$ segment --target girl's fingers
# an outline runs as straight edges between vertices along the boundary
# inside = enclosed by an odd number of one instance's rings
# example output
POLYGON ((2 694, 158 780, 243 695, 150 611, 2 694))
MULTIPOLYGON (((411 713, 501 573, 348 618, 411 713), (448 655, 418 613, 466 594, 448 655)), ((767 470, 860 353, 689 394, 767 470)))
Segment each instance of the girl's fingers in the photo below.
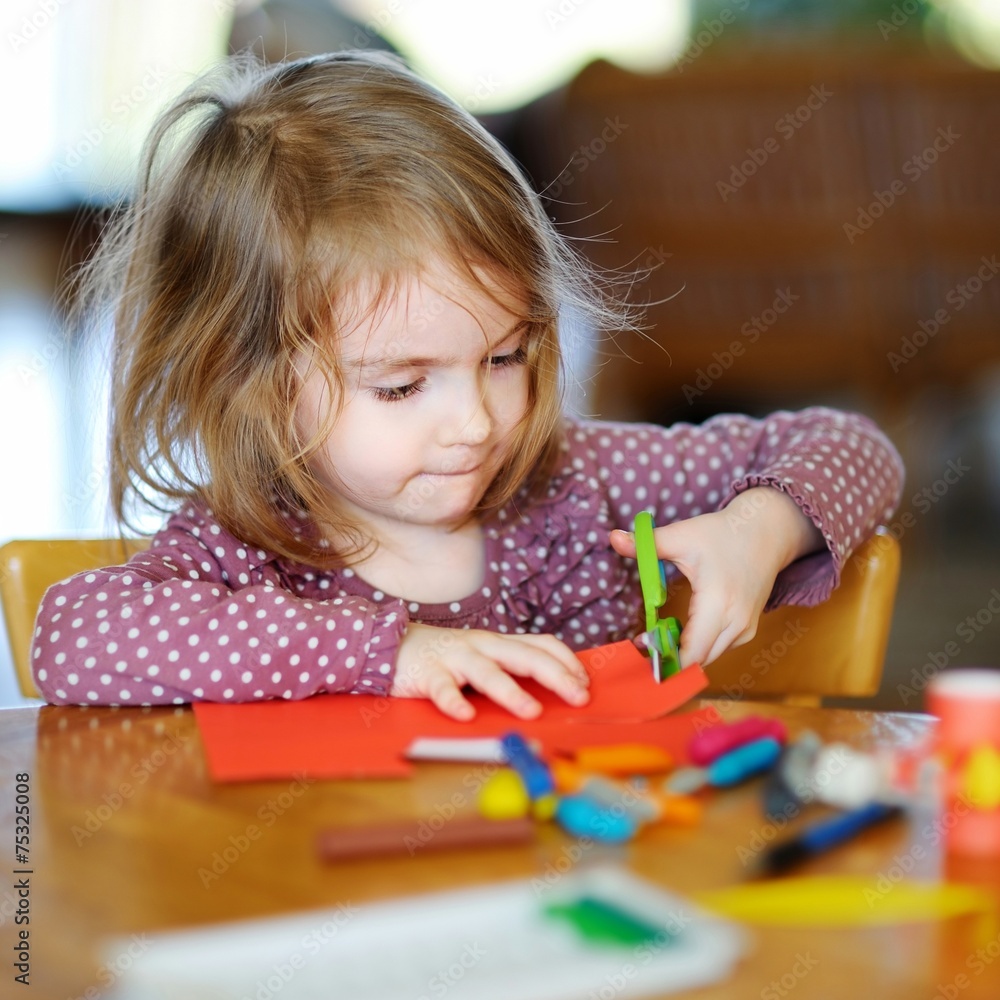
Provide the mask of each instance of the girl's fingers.
POLYGON ((553 636, 528 634, 504 635, 478 630, 462 630, 456 633, 462 641, 424 668, 423 679, 419 686, 424 694, 447 716, 464 721, 476 715, 473 706, 461 693, 462 685, 468 684, 517 717, 528 719, 537 717, 542 711, 542 704, 519 684, 510 674, 532 678, 562 697, 571 704, 582 705, 588 700, 589 677, 583 665, 566 645, 553 636))
POLYGON ((498 704, 520 718, 528 719, 537 717, 541 713, 542 705, 531 695, 522 689, 511 676, 487 656, 475 654, 466 658, 463 664, 463 674, 472 686, 498 704))
POLYGON ((713 662, 730 647, 747 642, 756 633, 756 620, 747 623, 739 613, 728 607, 721 607, 702 600, 697 593, 693 593, 690 604, 688 621, 681 634, 682 665, 687 665, 696 661, 704 667, 713 662))
POLYGON ((680 646, 680 658, 681 666, 685 667, 695 664, 705 667, 712 661, 708 655, 711 648, 711 637, 701 640, 694 637, 689 637, 685 635, 690 629, 690 621, 683 629, 680 646))
POLYGON ((444 714, 459 721, 469 721, 475 716, 475 710, 471 703, 462 695, 456 679, 445 669, 439 669, 428 672, 426 688, 426 695, 444 714))
POLYGON ((692 593, 689 605, 688 616, 681 633, 682 666, 697 663, 704 667, 713 662, 743 630, 734 628, 731 621, 732 611, 721 597, 716 596, 718 589, 697 580, 691 580, 692 593))
POLYGON ((406 669, 398 669, 393 688, 395 695, 428 697, 446 716, 463 721, 473 718, 476 710, 461 692, 467 683, 516 716, 526 719, 538 717, 542 710, 541 703, 518 684, 510 674, 532 678, 576 706, 588 701, 589 678, 583 665, 566 645, 551 635, 501 634, 480 630, 448 630, 448 642, 439 641, 442 630, 416 625, 409 634, 417 652, 411 650, 406 669))
POLYGON ((506 637, 529 646, 535 647, 553 656, 576 681, 585 686, 590 686, 590 677, 584 665, 568 646, 551 634, 516 634, 506 637))
POLYGON ((687 617, 683 624, 680 639, 680 656, 682 668, 698 662, 703 668, 710 662, 709 655, 722 626, 721 615, 721 608, 714 607, 692 581, 692 593, 689 603, 687 617))
POLYGON ((757 627, 755 625, 747 628, 733 640, 730 644, 731 647, 737 647, 749 643, 756 635, 757 627))
POLYGON ((610 534, 610 541, 612 546, 619 555, 632 558, 636 557, 636 549, 633 533, 620 529, 615 529, 610 534))
POLYGON ((708 653, 704 664, 709 664, 715 660, 730 647, 734 645, 738 635, 738 629, 730 625, 726 628, 717 636, 708 653))
MULTIPOLYGON (((581 705, 590 699, 585 685, 577 673, 583 669, 578 660, 571 673, 566 663, 532 641, 511 642, 504 641, 495 649, 490 650, 489 654, 504 670, 522 677, 530 677, 559 695, 570 704, 581 705)), ((502 640, 540 638, 519 635, 515 637, 502 637, 502 640)))
MULTIPOLYGON (((682 538, 681 531, 688 523, 683 521, 659 527, 654 529, 654 539, 658 558, 677 563, 677 557, 681 555, 680 550, 675 551, 682 538)), ((636 547, 634 533, 620 529, 613 529, 610 534, 609 539, 612 546, 618 554, 630 558, 636 558, 636 547)))

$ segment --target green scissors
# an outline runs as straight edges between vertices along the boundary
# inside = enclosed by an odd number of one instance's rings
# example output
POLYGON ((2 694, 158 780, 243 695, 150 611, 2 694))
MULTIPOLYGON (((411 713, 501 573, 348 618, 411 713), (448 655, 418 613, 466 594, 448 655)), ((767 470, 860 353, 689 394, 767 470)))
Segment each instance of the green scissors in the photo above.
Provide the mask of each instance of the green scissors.
POLYGON ((653 531, 654 527, 652 515, 647 511, 640 511, 634 518, 634 534, 641 587, 645 611, 646 631, 637 637, 636 642, 651 658, 654 678, 658 684, 681 670, 679 651, 681 625, 675 617, 659 618, 659 611, 667 598, 666 580, 664 562, 657 557, 653 531))

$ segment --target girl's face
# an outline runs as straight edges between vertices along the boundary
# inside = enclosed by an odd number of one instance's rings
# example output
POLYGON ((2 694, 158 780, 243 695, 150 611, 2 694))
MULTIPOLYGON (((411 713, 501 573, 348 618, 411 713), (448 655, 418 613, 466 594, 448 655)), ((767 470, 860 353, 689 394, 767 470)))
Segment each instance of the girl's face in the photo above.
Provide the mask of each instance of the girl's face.
MULTIPOLYGON (((337 421, 314 463, 315 472, 348 511, 383 541, 404 524, 451 531, 466 522, 510 451, 515 430, 525 414, 530 388, 523 344, 525 333, 520 303, 487 278, 492 296, 439 261, 419 276, 401 282, 397 296, 373 309, 357 311, 364 318, 347 323, 338 346, 345 379, 345 396, 337 421)), ((312 435, 329 403, 325 380, 316 372, 307 379, 297 417, 301 432, 312 435)))

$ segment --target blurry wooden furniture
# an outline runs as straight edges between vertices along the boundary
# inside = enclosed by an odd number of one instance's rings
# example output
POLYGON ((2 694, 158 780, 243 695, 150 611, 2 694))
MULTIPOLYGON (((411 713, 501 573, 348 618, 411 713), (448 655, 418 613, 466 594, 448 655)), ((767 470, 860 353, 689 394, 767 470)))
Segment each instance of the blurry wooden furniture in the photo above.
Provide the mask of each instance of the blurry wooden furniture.
MULTIPOLYGON (((891 626, 900 566, 900 546, 887 529, 881 527, 845 564, 839 586, 825 603, 811 607, 784 606, 762 614, 755 637, 747 644, 729 649, 707 668, 710 695, 752 699, 778 697, 791 704, 818 705, 822 696, 869 697, 878 693, 891 626)), ((685 621, 691 588, 683 578, 671 590, 664 612, 685 621)))
POLYGON ((39 697, 30 668, 30 647, 36 613, 44 593, 51 585, 87 569, 123 564, 136 552, 148 547, 148 539, 98 539, 15 540, 0 546, 0 594, 7 634, 20 690, 25 697, 39 697))
POLYGON ((1000 362, 1000 287, 996 259, 1000 198, 1000 75, 947 57, 890 44, 812 49, 779 44, 753 49, 733 29, 682 68, 655 75, 634 74, 601 61, 585 68, 569 86, 526 109, 518 140, 530 174, 563 232, 578 238, 577 248, 602 268, 641 270, 630 297, 650 304, 646 335, 626 334, 598 345, 596 379, 584 405, 595 416, 673 421, 732 409, 774 408, 831 399, 874 413, 902 436, 900 405, 938 380, 966 384, 987 364, 1000 362))
MULTIPOLYGON (((13 790, 17 773, 30 774, 32 898, 31 939, 31 984, 39 997, 76 997, 106 989, 112 980, 126 987, 130 955, 105 949, 108 937, 123 938, 134 950, 155 947, 156 931, 368 903, 382 899, 511 879, 539 879, 543 889, 576 866, 613 858, 643 877, 686 895, 745 881, 747 857, 797 827, 794 820, 776 828, 761 817, 760 780, 706 796, 704 819, 696 828, 651 827, 620 848, 584 847, 553 824, 539 824, 536 843, 514 847, 444 851, 323 865, 313 849, 318 831, 329 827, 397 819, 442 817, 441 803, 461 816, 475 811, 475 791, 485 779, 482 765, 420 764, 411 780, 315 781, 308 779, 216 785, 209 779, 193 714, 189 708, 48 707, 0 710, 0 781, 13 790)), ((753 946, 731 979, 695 994, 701 1000, 768 995, 768 983, 789 984, 791 966, 802 956, 810 956, 803 997, 851 997, 861 983, 877 983, 879 1000, 926 998, 964 972, 970 982, 962 1000, 997 996, 1000 963, 985 961, 980 974, 972 975, 966 959, 989 942, 978 919, 864 929, 753 928, 753 946)), ((912 878, 935 872, 1000 886, 995 872, 982 862, 966 872, 941 856, 940 843, 914 840, 920 832, 901 821, 870 829, 855 840, 800 867, 799 874, 846 873, 896 880, 902 857, 912 878)), ((843 740, 860 750, 911 748, 927 738, 932 722, 922 715, 724 703, 717 706, 729 722, 751 711, 783 719, 793 737, 808 727, 825 740, 843 740)), ((13 792, 5 807, 13 831, 13 792)))

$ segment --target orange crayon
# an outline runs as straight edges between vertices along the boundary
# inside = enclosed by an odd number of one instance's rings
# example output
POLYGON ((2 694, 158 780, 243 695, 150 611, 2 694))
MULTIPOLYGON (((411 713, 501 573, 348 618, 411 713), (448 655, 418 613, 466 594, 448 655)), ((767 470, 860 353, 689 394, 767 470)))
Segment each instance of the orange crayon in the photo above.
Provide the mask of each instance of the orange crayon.
POLYGON ((587 747, 577 750, 575 757, 576 764, 583 771, 608 775, 621 776, 658 773, 671 769, 673 765, 673 758, 668 752, 657 746, 637 743, 587 747))
POLYGON ((650 795, 651 800, 658 810, 658 816, 656 821, 667 825, 686 826, 693 826, 701 822, 703 807, 702 802, 693 796, 683 795, 655 794, 650 795))

